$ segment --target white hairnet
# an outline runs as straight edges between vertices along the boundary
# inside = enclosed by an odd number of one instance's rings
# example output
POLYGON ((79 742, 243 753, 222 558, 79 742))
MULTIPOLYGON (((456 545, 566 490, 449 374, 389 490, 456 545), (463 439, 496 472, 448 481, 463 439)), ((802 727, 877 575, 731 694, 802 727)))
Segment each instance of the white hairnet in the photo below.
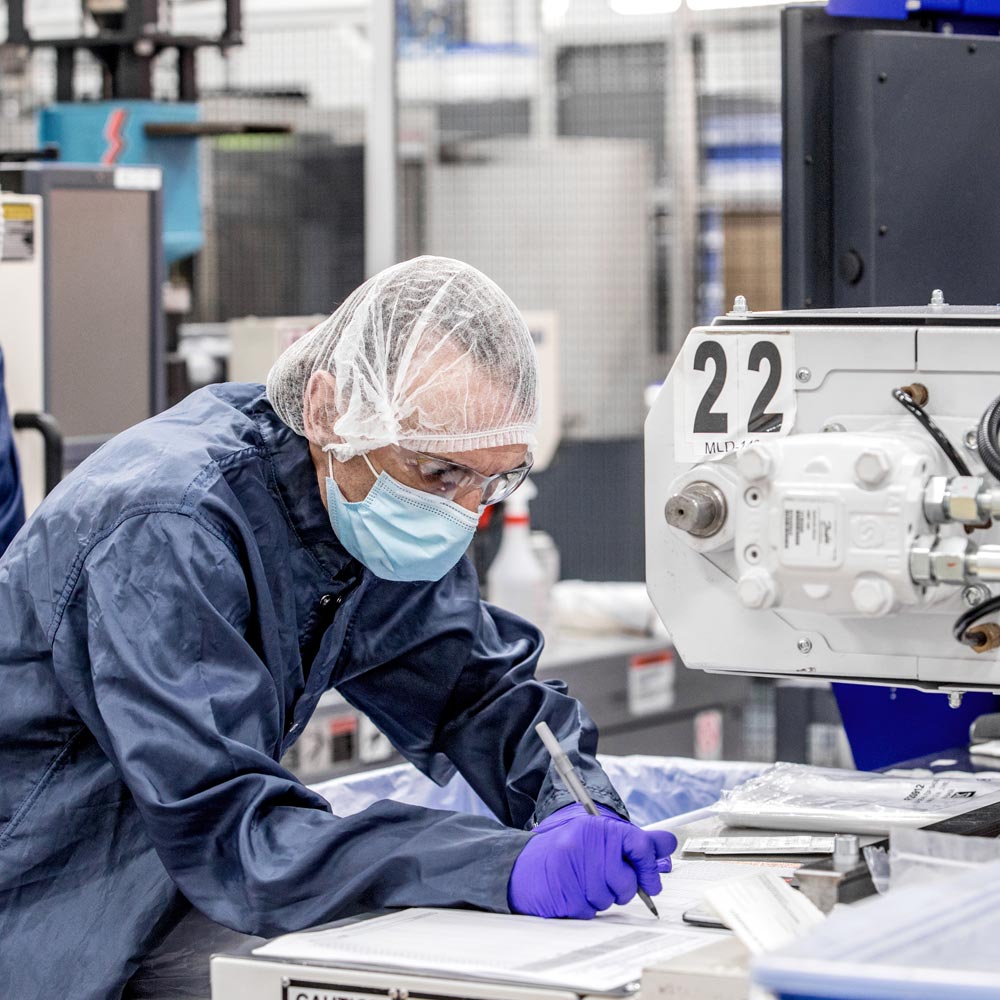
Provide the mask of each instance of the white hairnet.
POLYGON ((424 256, 387 268, 357 288, 334 313, 284 352, 269 372, 266 395, 283 422, 321 447, 329 446, 339 461, 390 444, 401 444, 419 451, 456 452, 513 444, 533 444, 537 416, 537 375, 535 350, 527 326, 511 299, 490 279, 470 265, 448 258, 424 256), (312 419, 307 431, 303 415, 307 394, 312 419), (330 374, 309 390, 310 380, 318 371, 330 374))

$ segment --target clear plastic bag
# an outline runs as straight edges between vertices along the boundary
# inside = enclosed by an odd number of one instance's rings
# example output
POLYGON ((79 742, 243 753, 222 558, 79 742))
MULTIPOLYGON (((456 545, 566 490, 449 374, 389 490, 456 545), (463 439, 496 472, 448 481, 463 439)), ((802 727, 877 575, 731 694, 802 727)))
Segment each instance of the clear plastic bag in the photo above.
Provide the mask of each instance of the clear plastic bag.
POLYGON ((725 795, 714 809, 727 825, 771 829, 885 835, 893 828, 925 826, 1000 799, 1000 791, 994 783, 973 778, 950 778, 900 776, 780 763, 725 795))

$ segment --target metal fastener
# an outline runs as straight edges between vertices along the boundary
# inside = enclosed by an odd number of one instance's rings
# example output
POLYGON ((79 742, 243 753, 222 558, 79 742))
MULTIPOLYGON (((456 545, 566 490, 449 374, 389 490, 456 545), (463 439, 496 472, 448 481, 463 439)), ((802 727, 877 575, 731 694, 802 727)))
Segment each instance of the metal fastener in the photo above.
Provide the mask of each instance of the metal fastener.
POLYGON ((963 692, 950 692, 948 696, 948 704, 951 709, 958 709, 962 706, 963 692))
POLYGON ((846 432, 846 427, 842 424, 838 422, 831 422, 824 425, 822 429, 823 433, 841 433, 846 432))
POLYGON ((965 432, 963 440, 966 449, 973 453, 977 453, 977 436, 978 438, 977 428, 971 428, 965 432))
POLYGON ((940 308, 947 304, 945 300, 943 291, 940 289, 934 289, 932 292, 930 303, 929 303, 932 308, 940 308))
POLYGON ((978 583, 965 587, 962 592, 962 599, 964 604, 970 608, 975 607, 991 597, 992 593, 989 587, 984 584, 978 583))
POLYGON ((735 296, 733 307, 729 315, 734 318, 745 318, 749 313, 746 297, 742 295, 735 296))
POLYGON ((806 637, 800 637, 797 642, 797 648, 800 653, 806 654, 810 653, 813 647, 812 641, 806 637))
POLYGON ((812 374, 810 369, 806 367, 800 367, 795 374, 796 380, 802 383, 806 383, 810 381, 812 377, 812 374))

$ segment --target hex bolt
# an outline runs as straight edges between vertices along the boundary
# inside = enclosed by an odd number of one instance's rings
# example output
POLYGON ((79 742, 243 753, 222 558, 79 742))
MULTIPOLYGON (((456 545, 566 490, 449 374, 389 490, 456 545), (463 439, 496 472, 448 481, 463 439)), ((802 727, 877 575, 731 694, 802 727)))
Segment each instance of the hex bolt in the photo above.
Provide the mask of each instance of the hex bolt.
POLYGON ((895 605, 895 593, 890 582, 877 574, 865 574, 857 578, 852 588, 851 595, 855 608, 858 612, 869 617, 880 617, 889 613, 895 605))
POLYGON ((963 692, 950 692, 948 695, 948 704, 950 709, 958 709, 962 706, 963 692))
POLYGON ((729 315, 734 318, 745 318, 749 313, 746 296, 741 295, 735 296, 733 307, 729 315))
POLYGON ((891 470, 891 464, 888 457, 882 449, 870 448, 859 455, 855 464, 855 472, 858 482, 863 486, 869 488, 878 487, 887 477, 891 470))
POLYGON ((807 383, 811 380, 812 376, 811 370, 806 367, 800 367, 795 374, 796 379, 801 383, 807 383))
POLYGON ((963 440, 966 449, 974 453, 978 452, 977 441, 978 433, 976 428, 971 428, 965 432, 963 440))
POLYGON ((772 470, 773 466, 773 460, 769 451, 758 445, 750 445, 740 452, 737 459, 737 466, 742 476, 750 482, 766 479, 772 470))
POLYGON ((930 303, 929 303, 932 308, 940 308, 946 305, 944 294, 941 289, 934 289, 932 292, 930 303))
POLYGON ((799 652, 803 654, 807 654, 811 652, 813 645, 812 641, 806 637, 800 637, 797 641, 796 645, 799 652))
POLYGON ((763 568, 755 568, 748 571, 741 576, 737 585, 737 592, 740 600, 744 607, 754 610, 763 610, 771 607, 777 602, 778 592, 776 583, 771 575, 763 568))

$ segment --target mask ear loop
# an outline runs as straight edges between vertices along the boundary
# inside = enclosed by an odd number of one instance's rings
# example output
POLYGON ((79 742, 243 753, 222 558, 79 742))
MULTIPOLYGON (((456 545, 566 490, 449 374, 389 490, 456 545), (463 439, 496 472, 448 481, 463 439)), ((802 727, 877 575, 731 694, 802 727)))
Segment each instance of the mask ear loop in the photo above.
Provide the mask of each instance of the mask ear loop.
MULTIPOLYGON (((328 460, 328 470, 329 478, 334 479, 332 460, 332 449, 336 446, 332 444, 328 444, 323 447, 322 451, 327 454, 328 460)), ((379 473, 374 467, 368 457, 367 453, 360 453, 362 458, 377 481, 379 477, 379 473)))

